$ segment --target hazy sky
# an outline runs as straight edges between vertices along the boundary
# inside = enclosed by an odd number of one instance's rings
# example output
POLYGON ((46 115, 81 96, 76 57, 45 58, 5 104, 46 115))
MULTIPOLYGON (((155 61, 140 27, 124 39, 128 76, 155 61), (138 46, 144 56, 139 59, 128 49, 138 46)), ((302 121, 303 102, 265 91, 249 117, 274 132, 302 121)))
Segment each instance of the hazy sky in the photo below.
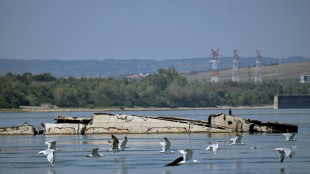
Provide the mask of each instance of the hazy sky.
POLYGON ((209 57, 212 49, 220 49, 220 56, 233 56, 233 49, 238 49, 240 57, 256 57, 256 50, 260 50, 263 57, 287 57, 299 55, 310 58, 310 0, 0 0, 0 58, 19 59, 63 59, 67 60, 78 59, 158 59, 156 60, 202 57, 209 57))

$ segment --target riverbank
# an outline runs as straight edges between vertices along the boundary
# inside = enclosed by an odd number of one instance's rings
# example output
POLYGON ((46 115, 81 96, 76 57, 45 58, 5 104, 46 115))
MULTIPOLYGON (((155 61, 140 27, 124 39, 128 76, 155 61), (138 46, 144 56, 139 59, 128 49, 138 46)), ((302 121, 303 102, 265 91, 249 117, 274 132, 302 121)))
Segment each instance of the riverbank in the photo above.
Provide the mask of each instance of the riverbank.
POLYGON ((185 107, 169 108, 165 108, 145 107, 117 107, 97 108, 63 108, 55 106, 49 105, 43 105, 41 106, 22 106, 19 108, 1 108, 0 111, 3 112, 80 112, 92 112, 113 111, 135 111, 152 110, 156 111, 156 110, 160 111, 161 110, 196 110, 217 109, 227 109, 231 108, 232 110, 237 109, 266 109, 273 108, 273 105, 253 106, 234 106, 236 107, 231 106, 227 106, 207 107, 185 107))

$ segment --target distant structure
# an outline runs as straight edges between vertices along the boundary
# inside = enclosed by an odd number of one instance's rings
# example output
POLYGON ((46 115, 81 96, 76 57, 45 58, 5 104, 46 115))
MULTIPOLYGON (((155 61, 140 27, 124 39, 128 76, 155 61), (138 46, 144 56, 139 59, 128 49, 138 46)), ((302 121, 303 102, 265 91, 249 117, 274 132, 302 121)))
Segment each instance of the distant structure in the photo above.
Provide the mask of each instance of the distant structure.
POLYGON ((248 82, 252 81, 251 80, 251 76, 250 67, 250 63, 248 66, 248 82))
POLYGON ((300 83, 310 83, 310 75, 304 75, 302 74, 300 78, 300 83))
POLYGON ((274 96, 274 103, 273 108, 276 109, 280 109, 297 108, 310 108, 310 95, 280 95, 278 96, 274 96))
POLYGON ((255 84, 262 83, 261 68, 261 56, 259 50, 257 50, 256 55, 256 62, 255 77, 255 84))
POLYGON ((239 77, 238 68, 239 62, 238 64, 239 60, 238 55, 238 51, 236 50, 234 50, 233 64, 232 79, 233 82, 239 82, 239 77))
POLYGON ((128 79, 133 79, 144 78, 148 76, 150 74, 148 73, 145 74, 141 73, 137 75, 130 75, 125 77, 128 79))
POLYGON ((212 71, 211 82, 219 82, 219 73, 218 69, 219 59, 218 60, 219 54, 219 49, 215 50, 211 49, 212 55, 212 71))

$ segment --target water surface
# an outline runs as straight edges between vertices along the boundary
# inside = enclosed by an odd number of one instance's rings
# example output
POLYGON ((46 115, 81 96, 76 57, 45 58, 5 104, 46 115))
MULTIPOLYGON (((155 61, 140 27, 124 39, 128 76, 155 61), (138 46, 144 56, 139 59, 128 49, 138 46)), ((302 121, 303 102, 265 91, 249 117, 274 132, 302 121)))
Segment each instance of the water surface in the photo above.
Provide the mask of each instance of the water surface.
MULTIPOLYGON (((0 136, 0 173, 73 173, 77 174, 82 173, 119 173, 123 174, 128 173, 161 173, 165 174, 184 173, 256 173, 309 173, 310 165, 310 109, 286 109, 282 110, 264 109, 240 109, 233 110, 233 114, 245 118, 257 119, 264 122, 271 121, 277 121, 283 123, 297 124, 299 127, 299 132, 295 137, 297 141, 285 141, 285 137, 280 134, 243 134, 243 141, 246 145, 238 146, 229 146, 229 139, 236 134, 221 133, 163 134, 128 134, 128 143, 129 149, 118 153, 109 153, 104 151, 109 148, 108 141, 111 135, 94 135, 50 136, 43 135, 31 136, 0 136), (162 167, 182 155, 177 152, 174 154, 159 154, 161 148, 159 142, 163 136, 168 137, 172 144, 172 148, 176 151, 183 147, 188 147, 194 151, 193 157, 201 163, 193 165, 186 165, 174 167, 162 167), (58 148, 62 151, 56 152, 56 161, 53 167, 48 163, 46 157, 37 153, 47 147, 44 142, 52 139, 56 140, 58 148), (291 147, 294 153, 292 159, 286 158, 281 165, 278 154, 274 149, 278 147, 291 147), (89 158, 85 157, 94 147, 99 147, 104 157, 100 158, 89 158), (213 143, 219 143, 220 148, 216 154, 204 150, 208 145, 213 143), (255 150, 250 148, 254 146, 258 147, 255 150)), ((53 122, 58 115, 92 117, 93 112, 46 112, 42 113, 0 113, 0 127, 21 125, 26 121, 34 126, 38 126, 43 122, 53 122)), ((119 113, 133 115, 143 115, 168 116, 207 120, 208 115, 216 113, 228 113, 228 110, 172 110, 168 111, 111 111, 110 113, 119 113)), ((116 137, 123 138, 126 134, 120 134, 116 137)))

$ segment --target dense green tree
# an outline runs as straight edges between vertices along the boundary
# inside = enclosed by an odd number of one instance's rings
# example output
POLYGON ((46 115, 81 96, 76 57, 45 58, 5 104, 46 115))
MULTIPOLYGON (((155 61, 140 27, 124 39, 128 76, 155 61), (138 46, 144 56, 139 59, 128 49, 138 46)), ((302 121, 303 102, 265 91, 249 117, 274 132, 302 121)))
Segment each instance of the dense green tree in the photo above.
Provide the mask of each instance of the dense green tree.
POLYGON ((130 80, 126 78, 110 78, 106 79, 98 78, 76 78, 72 77, 64 78, 55 78, 49 73, 44 73, 36 75, 29 73, 24 73, 20 75, 9 73, 0 78, 0 108, 18 107, 22 105, 36 106, 46 103, 54 104, 60 107, 109 107, 113 106, 124 107, 132 107, 136 106, 145 107, 205 107, 221 105, 238 106, 247 105, 245 106, 272 104, 274 95, 281 94, 310 94, 310 84, 300 84, 295 80, 284 79, 256 85, 252 83, 246 83, 242 82, 238 83, 232 82, 215 83, 195 81, 189 81, 172 67, 167 69, 159 69, 157 73, 150 75, 145 78, 130 80))

